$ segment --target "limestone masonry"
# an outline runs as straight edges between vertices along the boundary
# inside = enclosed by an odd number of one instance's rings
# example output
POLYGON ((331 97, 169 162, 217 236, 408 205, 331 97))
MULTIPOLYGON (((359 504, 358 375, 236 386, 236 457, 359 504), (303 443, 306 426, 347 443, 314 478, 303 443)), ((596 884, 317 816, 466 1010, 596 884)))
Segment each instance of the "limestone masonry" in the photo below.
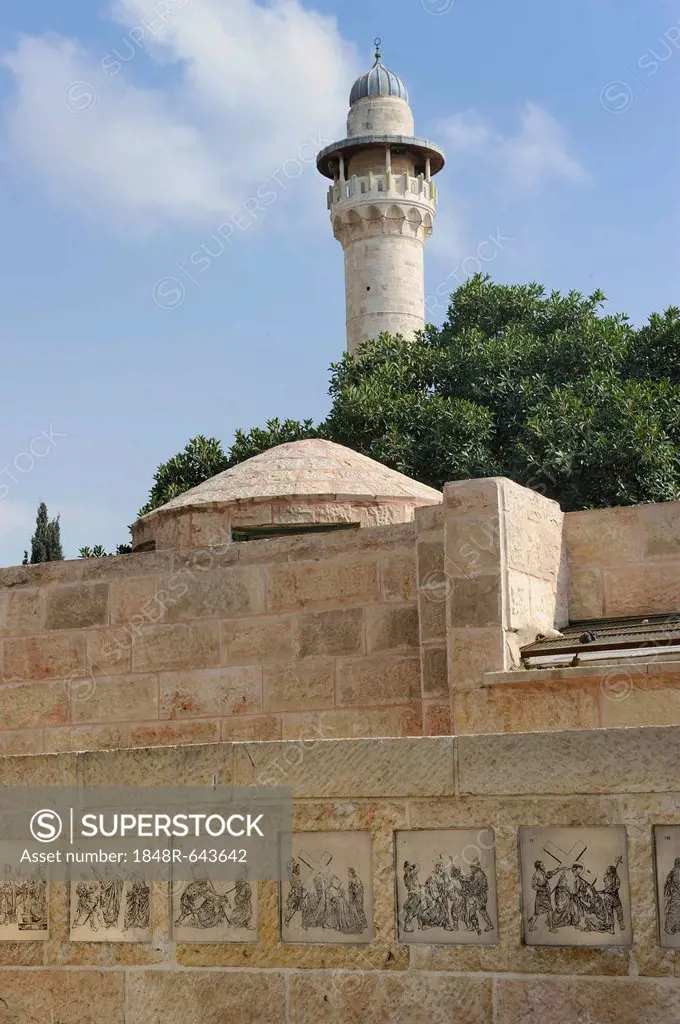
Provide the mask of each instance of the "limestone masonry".
MULTIPOLYGON (((281 445, 194 488, 134 524, 132 555, 0 569, 0 788, 12 787, 207 786, 289 787, 293 797, 293 835, 279 881, 260 881, 244 866, 229 887, 211 878, 209 865, 181 885, 147 879, 143 871, 87 871, 61 884, 30 872, 18 879, 0 869, 0 1024, 359 1024, 678 1024, 680 1004, 680 503, 563 513, 557 503, 501 477, 447 483, 442 494, 338 445, 318 440, 281 445)), ((432 228, 441 155, 435 145, 416 139, 404 84, 377 62, 353 87, 347 137, 319 155, 319 169, 333 180, 328 200, 335 232, 346 250, 348 348, 383 329, 411 334, 423 324, 422 247, 432 228)))
MULTIPOLYGON (((448 483, 439 503, 417 485, 399 490, 386 470, 407 522, 363 527, 367 480, 345 488, 349 505, 315 491, 313 520, 278 523, 290 530, 333 524, 337 530, 240 540, 230 479, 207 489, 209 511, 185 495, 160 513, 190 516, 177 530, 167 524, 160 549, 113 558, 0 569, 2 781, 5 785, 218 784, 291 786, 294 794, 294 861, 284 883, 241 881, 240 903, 220 919, 218 892, 195 913, 192 891, 168 904, 167 887, 125 879, 109 916, 93 931, 88 914, 104 898, 98 882, 50 885, 43 918, 21 933, 0 893, 0 994, 17 1020, 114 1021, 249 1021, 522 1022, 534 1020, 665 1024, 679 1020, 680 900, 672 886, 680 842, 680 633, 680 506, 676 503, 563 514, 556 503, 502 478, 448 483), (657 631, 642 646, 608 645, 610 619, 657 631), (596 640, 580 643, 576 655, 545 654, 540 644, 569 646, 568 622, 596 640), (598 894, 589 908, 573 885, 598 894), (539 899, 533 883, 553 871, 539 899), (324 905, 312 896, 328 884, 324 905), (143 915, 130 924, 125 906, 143 915)), ((273 510, 279 497, 244 490, 244 508, 273 510)), ((272 463, 295 466, 296 445, 286 445, 272 463)), ((255 513, 262 528, 272 528, 272 516, 255 513)))

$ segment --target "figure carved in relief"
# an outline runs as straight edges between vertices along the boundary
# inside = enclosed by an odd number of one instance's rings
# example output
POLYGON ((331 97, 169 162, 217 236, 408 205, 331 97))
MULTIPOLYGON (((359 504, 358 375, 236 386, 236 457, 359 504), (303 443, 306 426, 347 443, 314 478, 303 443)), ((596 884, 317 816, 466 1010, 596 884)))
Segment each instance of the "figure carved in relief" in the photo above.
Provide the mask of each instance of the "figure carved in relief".
POLYGON ((301 878, 301 870, 299 862, 294 859, 287 864, 290 888, 286 902, 286 912, 284 918, 285 926, 288 926, 297 912, 301 910, 305 894, 305 890, 301 878))
POLYGON ((180 913, 174 925, 201 929, 205 931, 226 926, 231 928, 252 929, 253 910, 252 899, 252 888, 247 879, 247 873, 243 870, 232 888, 223 893, 219 892, 207 873, 194 877, 193 881, 187 885, 180 897, 180 913))
POLYGON ((81 878, 75 886, 75 905, 72 918, 72 929, 79 929, 88 926, 92 932, 121 933, 137 930, 147 930, 150 925, 150 912, 151 892, 149 884, 141 874, 133 873, 126 877, 107 868, 100 874, 92 867, 93 879, 81 878))
POLYGON ((247 871, 243 870, 237 879, 233 891, 232 911, 229 923, 232 928, 252 929, 253 908, 252 899, 252 888, 247 877, 247 871))
POLYGON ((107 868, 101 876, 93 869, 100 886, 99 895, 99 901, 103 920, 105 928, 114 928, 118 927, 124 883, 119 874, 111 872, 111 868, 107 868))
POLYGON ((478 859, 474 859, 466 876, 456 864, 451 856, 440 854, 424 884, 419 883, 420 865, 406 860, 403 865, 403 878, 407 896, 403 911, 403 932, 414 932, 413 921, 419 930, 437 928, 455 932, 461 929, 481 935, 480 916, 486 932, 495 929, 487 910, 489 888, 488 879, 478 859))
POLYGON ((134 872, 129 879, 125 897, 125 911, 124 930, 148 929, 150 925, 150 888, 142 875, 134 872))
POLYGON ((528 931, 535 931, 538 919, 545 915, 547 920, 548 927, 551 932, 555 931, 552 925, 553 906, 551 901, 550 880, 559 869, 550 872, 546 871, 544 863, 539 860, 534 863, 534 873, 532 877, 532 888, 535 892, 534 911, 528 923, 528 931))
MULTIPOLYGON (((306 886, 302 881, 299 860, 293 859, 288 866, 290 889, 286 902, 284 922, 287 927, 299 911, 301 918, 301 927, 305 930, 320 928, 348 935, 360 935, 369 927, 364 906, 364 885, 354 867, 349 867, 346 887, 337 875, 330 870, 331 856, 326 854, 321 861, 312 860, 312 874, 306 886)), ((300 859, 307 863, 302 854, 300 859)))
POLYGON ((672 868, 665 879, 664 888, 664 929, 667 934, 675 934, 680 933, 680 857, 676 857, 672 868))
POLYGON ((535 861, 532 887, 535 892, 534 911, 527 924, 528 931, 535 931, 539 917, 545 916, 549 931, 554 933, 563 928, 572 927, 583 932, 594 932, 615 934, 617 924, 620 931, 625 931, 624 910, 619 893, 621 882, 618 870, 624 858, 619 855, 614 864, 609 865, 603 875, 601 888, 597 888, 597 880, 581 860, 587 849, 586 843, 579 841, 567 852, 559 849, 551 842, 545 843, 544 850, 559 866, 547 871, 542 861, 535 861))
POLYGON ((16 924, 16 906, 14 882, 9 880, 5 880, 0 883, 0 926, 7 926, 16 924))
POLYGON ((76 885, 76 907, 73 922, 74 929, 88 925, 92 931, 98 931, 100 927, 104 927, 104 922, 101 914, 100 899, 100 886, 98 881, 82 880, 76 885))
POLYGON ((42 877, 28 879, 16 886, 16 917, 19 930, 41 931, 47 929, 47 918, 48 914, 47 901, 47 883, 42 877))

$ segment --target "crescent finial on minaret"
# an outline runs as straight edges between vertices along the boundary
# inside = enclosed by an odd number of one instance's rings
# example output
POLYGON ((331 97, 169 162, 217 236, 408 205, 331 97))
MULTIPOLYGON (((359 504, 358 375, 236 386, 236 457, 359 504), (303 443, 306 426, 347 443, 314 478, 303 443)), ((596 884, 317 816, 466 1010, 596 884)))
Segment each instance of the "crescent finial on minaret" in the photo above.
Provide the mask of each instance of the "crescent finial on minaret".
POLYGON ((378 64, 381 58, 381 53, 380 49, 381 43, 381 38, 377 36, 374 40, 375 52, 375 63, 378 64))

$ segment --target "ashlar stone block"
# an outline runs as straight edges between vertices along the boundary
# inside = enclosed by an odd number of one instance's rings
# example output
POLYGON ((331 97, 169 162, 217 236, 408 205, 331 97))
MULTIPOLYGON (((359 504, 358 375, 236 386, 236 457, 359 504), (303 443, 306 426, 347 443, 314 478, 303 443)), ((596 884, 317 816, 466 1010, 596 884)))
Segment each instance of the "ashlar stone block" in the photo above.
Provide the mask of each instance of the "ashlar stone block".
MULTIPOLYGON (((148 1024, 155 1021, 162 1021, 166 1024, 186 1024, 193 1020, 206 1024, 224 1024, 225 1019, 263 1024, 286 1024, 286 1001, 285 980, 282 972, 270 971, 179 971, 157 970, 129 972, 126 987, 126 1024, 148 1024)), ((107 1021, 113 1024, 113 1017, 106 1017, 107 1021)))
POLYGON ((0 991, 2 995, 2 1009, 9 1024, 37 1021, 58 1024, 90 1024, 95 1019, 105 1021, 109 1024, 123 1024, 125 1018, 124 1007, 125 980, 123 972, 100 971, 90 968, 86 970, 65 970, 44 969, 39 975, 32 971, 8 969, 0 969, 0 991), (92 1013, 96 1005, 96 1018, 92 1013))
POLYGON ((108 584, 104 583, 85 584, 81 583, 69 586, 59 586, 48 589, 45 598, 44 626, 46 630, 76 629, 108 624, 108 584))

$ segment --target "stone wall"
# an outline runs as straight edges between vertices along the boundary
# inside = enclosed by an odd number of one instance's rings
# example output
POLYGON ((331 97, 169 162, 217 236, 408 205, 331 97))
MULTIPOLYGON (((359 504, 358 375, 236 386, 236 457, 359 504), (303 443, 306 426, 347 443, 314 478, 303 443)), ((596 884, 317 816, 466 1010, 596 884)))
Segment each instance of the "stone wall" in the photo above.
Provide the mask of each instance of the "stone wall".
POLYGON ((511 671, 485 674, 479 686, 459 692, 456 699, 456 730, 458 734, 506 733, 648 726, 680 725, 680 660, 660 656, 617 662, 615 658, 603 663, 568 667, 511 671))
POLYGON ((446 484, 444 495, 444 550, 447 628, 448 672, 454 733, 470 731, 470 719, 494 717, 494 693, 483 688, 485 673, 506 671, 520 664, 520 647, 535 638, 537 632, 566 622, 567 569, 563 540, 563 515, 557 503, 505 479, 493 478, 446 484))
POLYGON ((680 502, 664 503, 569 513, 565 514, 565 531, 571 578, 569 613, 571 619, 596 619, 676 612, 680 609, 680 502))
MULTIPOLYGON (((615 652, 595 665, 526 670, 520 665, 519 648, 544 630, 575 620, 677 612, 680 608, 680 502, 562 514, 556 503, 504 479, 492 479, 446 484, 443 516, 448 616, 447 638, 453 730, 456 734, 511 733, 649 725, 680 724, 680 659, 659 649, 638 660, 618 660, 615 652)), ((416 523, 422 523, 432 511, 417 512, 416 523)))
POLYGON ((414 524, 229 545, 217 549, 152 553, 0 570, 0 751, 15 753, 239 739, 282 739, 308 735, 405 735, 422 733, 422 699, 417 607, 414 524))
MULTIPOLYGON (((531 671, 521 668, 520 648, 540 632, 575 618, 674 611, 680 607, 680 503, 563 514, 556 503, 502 478, 448 483, 443 504, 416 509, 415 522, 192 549, 176 536, 177 548, 135 555, 0 570, 0 752, 15 753, 240 739, 471 734, 680 723, 680 665, 653 655, 641 661, 531 671)), ((192 543, 207 543, 217 526, 207 511, 192 533, 192 543)))
POLYGON ((136 522, 132 527, 133 545, 136 550, 143 545, 152 545, 154 550, 202 549, 230 542, 232 531, 249 527, 288 526, 295 524, 355 524, 363 528, 409 522, 413 520, 416 502, 407 498, 361 500, 336 495, 337 500, 330 500, 328 495, 291 499, 241 501, 202 509, 189 507, 156 512, 136 522))
POLYGON ((256 942, 190 944, 173 942, 166 890, 157 883, 152 905, 153 939, 147 943, 70 942, 64 885, 51 887, 50 936, 45 942, 0 942, 0 1010, 10 1021, 53 1020, 68 1024, 147 1024, 162 1020, 168 1024, 221 1024, 226 1015, 240 1024, 303 1024, 325 1020, 346 1024, 369 1020, 383 1024, 527 1024, 530 1020, 557 1024, 675 1024, 680 1017, 680 951, 659 946, 653 867, 652 825, 680 823, 680 728, 499 736, 221 744, 0 759, 0 785, 101 784, 115 777, 119 784, 165 785, 168 778, 181 778, 188 784, 260 785, 272 778, 293 789, 295 831, 371 831, 374 939, 366 945, 312 945, 281 942, 278 884, 264 881, 259 884, 259 931, 256 942), (527 825, 570 826, 624 825, 627 833, 633 936, 632 948, 532 947, 523 944, 518 877, 518 827, 527 825), (405 944, 396 940, 394 831, 450 828, 495 829, 499 943, 492 946, 405 944))

